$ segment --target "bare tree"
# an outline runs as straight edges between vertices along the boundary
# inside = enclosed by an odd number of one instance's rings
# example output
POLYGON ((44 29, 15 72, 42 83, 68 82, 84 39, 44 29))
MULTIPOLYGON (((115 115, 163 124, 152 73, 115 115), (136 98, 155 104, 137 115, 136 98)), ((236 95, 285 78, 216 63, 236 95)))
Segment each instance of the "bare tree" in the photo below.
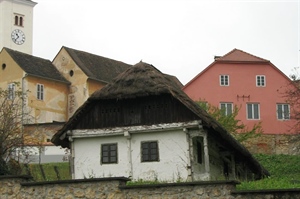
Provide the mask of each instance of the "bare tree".
POLYGON ((8 89, 4 90, 0 88, 0 175, 11 174, 16 168, 10 169, 9 165, 18 165, 19 161, 14 157, 18 157, 15 155, 19 153, 23 150, 24 142, 23 122, 25 117, 28 118, 29 113, 25 113, 24 102, 26 97, 27 91, 25 92, 20 88, 20 84, 16 82, 9 84, 8 89), (13 161, 13 164, 8 164, 9 161, 13 161))

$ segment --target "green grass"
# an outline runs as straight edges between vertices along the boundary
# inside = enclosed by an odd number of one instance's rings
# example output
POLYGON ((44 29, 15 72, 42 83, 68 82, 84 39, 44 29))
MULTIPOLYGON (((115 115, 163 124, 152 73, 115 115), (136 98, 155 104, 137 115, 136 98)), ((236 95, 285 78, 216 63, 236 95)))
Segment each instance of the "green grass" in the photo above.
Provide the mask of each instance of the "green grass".
MULTIPOLYGON (((71 179, 71 177, 69 167, 69 163, 48 163, 46 164, 41 164, 44 171, 45 176, 45 180, 44 178, 39 164, 31 164, 29 165, 30 173, 34 180, 37 181, 50 181, 59 180, 54 168, 56 165, 59 174, 60 180, 64 180, 71 179)), ((26 170, 27 169, 23 168, 23 174, 27 174, 26 170)))
POLYGON ((283 189, 296 188, 300 188, 300 156, 292 155, 268 155, 260 154, 255 156, 255 158, 268 170, 271 175, 270 177, 265 178, 261 180, 248 182, 243 182, 239 185, 237 187, 238 190, 248 190, 271 189, 283 189))

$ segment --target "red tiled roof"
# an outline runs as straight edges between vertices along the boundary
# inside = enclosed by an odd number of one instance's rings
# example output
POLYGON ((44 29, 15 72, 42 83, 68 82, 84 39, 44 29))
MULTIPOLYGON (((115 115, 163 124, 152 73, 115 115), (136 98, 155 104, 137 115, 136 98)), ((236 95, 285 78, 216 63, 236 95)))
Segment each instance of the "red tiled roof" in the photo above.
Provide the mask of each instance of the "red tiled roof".
POLYGON ((225 61, 242 62, 268 62, 270 61, 253 55, 238 49, 233 49, 233 50, 221 57, 215 60, 218 61, 225 61))

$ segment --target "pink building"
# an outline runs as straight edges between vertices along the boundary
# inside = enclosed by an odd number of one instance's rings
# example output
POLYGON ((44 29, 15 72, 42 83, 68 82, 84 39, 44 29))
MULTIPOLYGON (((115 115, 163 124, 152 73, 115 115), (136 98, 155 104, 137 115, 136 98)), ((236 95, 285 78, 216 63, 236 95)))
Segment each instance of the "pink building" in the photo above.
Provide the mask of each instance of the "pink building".
POLYGON ((263 59, 240 50, 235 49, 225 55, 220 57, 215 57, 215 61, 196 76, 184 86, 183 91, 191 98, 195 101, 204 101, 224 109, 228 115, 236 104, 240 109, 238 117, 243 123, 249 127, 261 121, 264 132, 264 134, 289 134, 294 133, 290 130, 294 122, 290 114, 292 109, 283 96, 286 89, 291 84, 291 80, 268 60, 263 59))

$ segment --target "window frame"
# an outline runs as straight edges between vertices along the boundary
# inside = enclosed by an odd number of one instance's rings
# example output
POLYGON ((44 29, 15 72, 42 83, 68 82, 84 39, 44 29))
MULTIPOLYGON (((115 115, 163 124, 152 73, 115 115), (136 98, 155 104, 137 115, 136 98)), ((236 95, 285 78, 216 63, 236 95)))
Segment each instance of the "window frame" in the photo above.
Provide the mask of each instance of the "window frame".
POLYGON ((246 115, 247 120, 260 120, 260 104, 258 103, 247 103, 246 106, 246 111, 247 117, 246 115), (256 119, 255 117, 256 113, 255 115, 255 109, 254 105, 257 105, 257 109, 258 113, 257 112, 258 117, 256 119), (249 118, 249 105, 251 105, 251 118, 249 118))
POLYGON ((141 144, 141 161, 142 163, 149 162, 158 162, 160 161, 159 156, 159 144, 157 140, 152 140, 154 141, 142 141, 141 144), (148 145, 146 150, 147 150, 148 154, 145 154, 146 151, 143 149, 146 149, 143 147, 147 144, 148 145), (151 148, 150 144, 151 145, 152 144, 155 143, 156 145, 156 147, 155 148, 151 148), (155 153, 152 152, 152 149, 156 149, 155 153), (154 158, 150 157, 153 155, 157 156, 154 158), (145 158, 145 155, 147 155, 147 158, 145 158))
POLYGON ((8 87, 7 91, 8 89, 7 98, 9 100, 13 100, 16 96, 15 95, 15 91, 16 87, 15 83, 10 83, 9 82, 8 87))
POLYGON ((290 105, 286 103, 277 103, 276 106, 276 111, 277 119, 280 120, 290 120, 290 105), (286 116, 284 108, 286 105, 288 109, 287 112, 288 110, 288 117, 286 117, 286 116), (281 118, 279 118, 279 106, 281 106, 281 118))
POLYGON ((264 75, 256 75, 256 87, 266 87, 266 76, 264 75), (262 79, 263 77, 263 81, 262 79))
POLYGON ((118 143, 103 143, 105 144, 101 144, 101 148, 100 155, 101 153, 100 162, 102 164, 118 164, 118 143), (104 146, 105 148, 107 145, 108 149, 109 150, 104 150, 104 146), (109 159, 106 161, 104 161, 105 156, 106 157, 109 159), (105 152, 109 153, 106 155, 104 155, 104 151, 105 152), (112 149, 111 148, 111 147, 115 147, 115 150, 112 149), (113 152, 115 151, 115 155, 112 154, 112 152, 113 152), (115 160, 113 159, 112 161, 112 158, 115 158, 115 160))
POLYGON ((225 74, 221 75, 223 74, 219 75, 219 80, 220 86, 229 86, 230 85, 229 81, 230 83, 229 75, 223 75, 225 74), (226 79, 227 77, 227 81, 226 83, 226 79))
POLYGON ((222 106, 224 103, 225 107, 225 116, 231 115, 233 112, 233 103, 229 102, 220 102, 220 106, 219 104, 220 110, 222 110, 222 106), (228 109, 229 111, 228 106, 229 105, 231 105, 230 113, 228 113, 228 109))
POLYGON ((44 93, 44 89, 45 91, 44 86, 45 85, 38 83, 36 86, 36 96, 37 100, 39 100, 43 101, 45 96, 44 93))

